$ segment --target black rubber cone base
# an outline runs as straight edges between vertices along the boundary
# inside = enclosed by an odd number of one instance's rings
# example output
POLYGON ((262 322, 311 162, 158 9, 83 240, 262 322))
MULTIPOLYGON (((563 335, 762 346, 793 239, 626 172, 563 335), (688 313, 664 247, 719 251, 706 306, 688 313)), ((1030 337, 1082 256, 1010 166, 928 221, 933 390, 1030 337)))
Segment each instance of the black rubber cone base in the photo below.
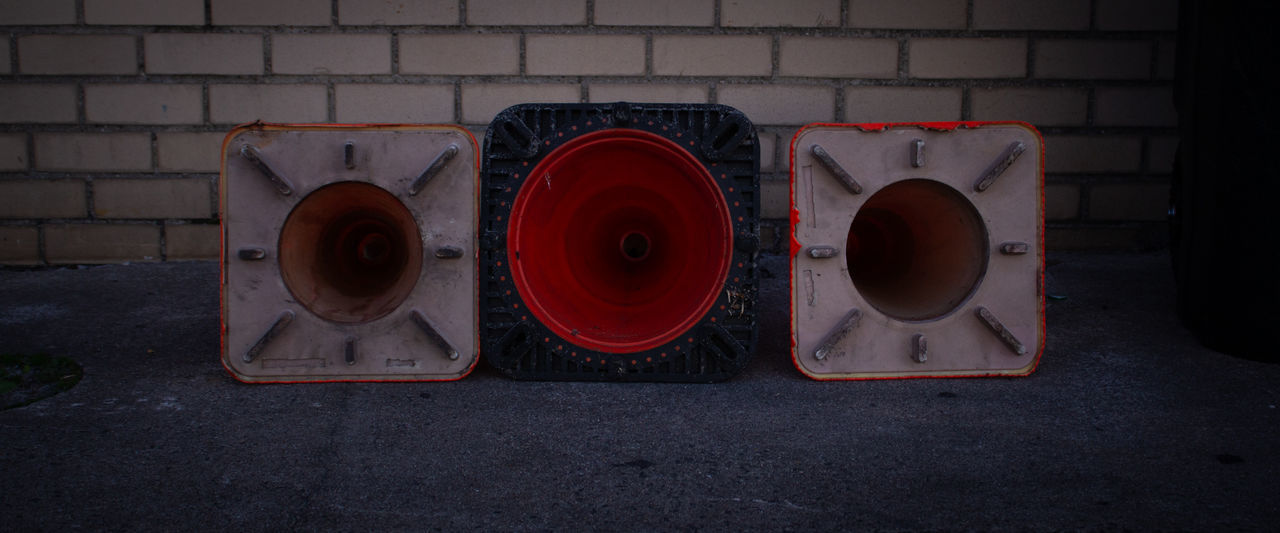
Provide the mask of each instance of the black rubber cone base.
POLYGON ((742 113, 726 106, 703 104, 521 104, 499 113, 486 133, 482 166, 481 343, 486 361, 509 376, 523 379, 712 382, 729 378, 743 368, 753 352, 758 335, 754 304, 758 290, 756 256, 759 245, 759 144, 753 126, 742 113))

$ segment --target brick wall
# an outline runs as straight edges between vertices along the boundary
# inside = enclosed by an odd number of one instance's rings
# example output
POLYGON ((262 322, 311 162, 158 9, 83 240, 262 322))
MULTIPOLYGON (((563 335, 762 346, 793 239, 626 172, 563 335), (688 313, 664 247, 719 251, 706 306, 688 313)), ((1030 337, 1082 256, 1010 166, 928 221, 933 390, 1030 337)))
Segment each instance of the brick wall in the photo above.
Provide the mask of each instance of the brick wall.
POLYGON ((769 236, 785 232, 788 142, 798 126, 813 121, 1026 120, 1040 127, 1047 141, 1049 247, 1056 248, 1159 246, 1177 132, 1171 96, 1177 2, 1166 0, 0 0, 0 264, 48 264, 212 258, 217 254, 217 154, 223 133, 241 122, 457 122, 479 133, 499 109, 518 102, 682 101, 723 103, 739 107, 758 125, 763 142, 764 202, 769 236))

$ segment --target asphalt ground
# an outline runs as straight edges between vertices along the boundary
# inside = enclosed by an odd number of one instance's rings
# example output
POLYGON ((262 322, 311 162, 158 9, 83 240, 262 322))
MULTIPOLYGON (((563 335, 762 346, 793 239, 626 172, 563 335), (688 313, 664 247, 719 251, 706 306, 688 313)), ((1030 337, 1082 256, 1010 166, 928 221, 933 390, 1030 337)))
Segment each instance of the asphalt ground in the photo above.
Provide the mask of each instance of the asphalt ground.
POLYGON ((1280 366, 1237 359, 1203 349, 1175 322, 1171 276, 1165 254, 1050 254, 1048 293, 1067 297, 1049 304, 1047 349, 1038 371, 1026 378, 814 382, 794 371, 788 356, 785 258, 765 257, 761 344, 746 373, 715 385, 514 382, 481 365, 469 378, 450 383, 245 385, 231 379, 218 362, 217 264, 209 262, 144 264, 37 270, 0 270, 0 350, 13 353, 47 352, 71 357, 84 366, 84 379, 72 390, 22 408, 0 411, 0 530, 819 530, 842 529, 931 530, 1274 530, 1280 522, 1280 366))

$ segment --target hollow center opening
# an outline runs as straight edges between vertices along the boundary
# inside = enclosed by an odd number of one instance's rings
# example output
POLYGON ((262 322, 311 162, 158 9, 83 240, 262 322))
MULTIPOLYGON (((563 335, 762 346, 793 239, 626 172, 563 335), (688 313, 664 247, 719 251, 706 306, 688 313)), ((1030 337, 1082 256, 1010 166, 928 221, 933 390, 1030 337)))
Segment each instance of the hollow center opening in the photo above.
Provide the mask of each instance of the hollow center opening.
POLYGON ((723 195, 703 165, 681 146, 659 136, 633 130, 615 129, 586 134, 549 153, 528 175, 513 204, 507 243, 513 281, 528 310, 553 332, 574 345, 612 353, 632 353, 653 348, 671 341, 696 324, 722 292, 732 256, 732 225, 723 195))
POLYGON ((625 234, 620 241, 620 250, 627 259, 633 261, 641 261, 648 257, 651 243, 649 237, 644 233, 637 231, 633 231, 625 234))
POLYGON ((942 183, 926 179, 912 179, 893 183, 874 194, 857 213, 849 229, 846 246, 848 272, 855 287, 872 306, 889 316, 906 321, 921 321, 939 318, 955 310, 977 289, 987 268, 988 248, 987 231, 980 215, 970 201, 956 190, 942 183))
POLYGON ((360 261, 367 265, 378 265, 385 264, 391 256, 392 249, 389 238, 384 233, 370 233, 361 239, 357 247, 359 252, 359 257, 360 261))
POLYGON ((336 322, 353 323, 366 322, 385 316, 402 303, 416 284, 422 261, 421 239, 414 217, 402 203, 387 191, 368 183, 340 182, 317 189, 298 203, 288 217, 280 233, 279 254, 281 273, 286 285, 299 303, 318 316, 336 322))

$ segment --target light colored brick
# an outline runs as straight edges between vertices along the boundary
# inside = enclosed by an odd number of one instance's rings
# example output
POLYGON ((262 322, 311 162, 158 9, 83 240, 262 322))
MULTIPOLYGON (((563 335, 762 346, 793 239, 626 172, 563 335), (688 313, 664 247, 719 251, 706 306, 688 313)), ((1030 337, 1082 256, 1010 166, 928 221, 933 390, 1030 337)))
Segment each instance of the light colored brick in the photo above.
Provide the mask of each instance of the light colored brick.
POLYGON ((1141 138, 1125 136, 1045 135, 1045 173, 1072 173, 1137 172, 1140 166, 1141 148, 1141 138))
POLYGON ((228 85, 210 85, 209 91, 210 120, 214 123, 223 124, 242 123, 255 121, 304 123, 309 122, 323 122, 327 120, 328 97, 326 88, 321 85, 261 85, 232 84, 228 85))
POLYGON ((646 84, 640 83, 622 84, 592 83, 589 88, 590 102, 614 102, 618 101, 656 103, 682 102, 693 103, 706 103, 708 96, 708 89, 706 85, 698 84, 646 84))
POLYGON ((1169 184, 1094 184, 1089 191, 1089 219, 1095 221, 1164 221, 1167 216, 1169 193, 1169 184))
POLYGON ((295 35, 276 35, 272 41, 272 68, 275 73, 290 74, 386 74, 391 72, 391 49, 390 36, 383 34, 299 34, 295 35))
POLYGON ((165 248, 167 260, 205 260, 218 259, 220 251, 220 227, 215 224, 165 224, 165 248))
POLYGON ((0 171, 18 171, 27 170, 28 166, 28 154, 27 135, 19 133, 12 133, 10 134, 0 134, 0 171))
POLYGON ((336 117, 339 123, 454 123, 454 85, 432 85, 340 84, 335 87, 336 117))
POLYGON ((257 25, 326 26, 331 24, 331 0, 273 0, 269 2, 258 0, 211 0, 212 25, 257 25))
POLYGON ((767 35, 751 36, 657 36, 653 38, 653 72, 658 75, 693 76, 768 76, 772 70, 772 39, 767 35))
POLYGON ((85 85, 85 98, 86 120, 92 123, 127 124, 199 124, 203 122, 202 86, 191 84, 114 84, 110 85, 85 85))
POLYGON ((0 180, 0 218, 24 219, 29 218, 73 218, 84 217, 87 211, 86 206, 85 183, 79 180, 17 179, 19 180, 0 180))
POLYGON ((1146 79, 1150 74, 1150 44, 1144 42, 1120 41, 1044 40, 1037 43, 1035 62, 1035 77, 1057 79, 1146 79))
POLYGON ((27 35, 18 38, 19 71, 25 74, 133 74, 137 72, 135 37, 126 35, 27 35))
POLYGON ((829 122, 834 120, 834 91, 831 87, 821 86, 789 85, 749 85, 721 84, 718 88, 718 103, 735 107, 745 113, 754 123, 762 125, 795 125, 813 122, 829 122))
POLYGON ((406 74, 487 75, 513 75, 519 73, 519 34, 445 34, 441 35, 406 35, 399 38, 400 72, 406 74))
POLYGON ((902 87, 846 87, 845 92, 845 120, 849 122, 923 122, 952 121, 961 119, 961 90, 956 88, 902 87))
POLYGON ((1079 208, 1080 186, 1072 184, 1047 184, 1045 188, 1045 219, 1050 221, 1076 219, 1079 214, 1079 208))
POLYGON ((232 34, 165 33, 161 34, 148 34, 144 36, 145 66, 147 73, 168 74, 258 75, 264 72, 263 45, 263 36, 251 34, 232 34))
POLYGON ((965 0, 849 0, 848 17, 848 26, 856 28, 932 29, 965 29, 967 16, 965 0))
POLYGON ((576 103, 580 101, 580 90, 577 84, 463 84, 461 93, 462 115, 462 122, 469 124, 487 124, 502 110, 512 105, 520 103, 576 103))
POLYGON ((150 134, 144 133, 37 133, 34 137, 35 168, 39 170, 68 171, 143 171, 151 169, 151 143, 150 134))
POLYGON ((94 181, 94 212, 97 217, 125 219, 158 219, 209 218, 213 215, 210 183, 207 178, 195 178, 163 179, 99 179, 94 181))
POLYGON ((1162 80, 1170 80, 1174 78, 1176 73, 1176 65, 1177 53, 1175 41, 1169 40, 1159 40, 1156 55, 1156 78, 1162 80))
POLYGON ((790 203, 789 194, 789 182, 780 180, 762 180, 760 184, 760 214, 762 218, 773 219, 784 219, 789 218, 790 203))
POLYGON ((73 123, 77 121, 76 98, 76 86, 69 84, 7 84, 0 86, 0 123, 73 123))
POLYGON ((160 257, 160 227, 153 225, 127 224, 60 224, 45 226, 45 239, 46 257, 49 263, 60 264, 92 264, 131 261, 158 261, 160 257))
POLYGON ((1018 120, 1028 122, 1038 126, 1054 126, 1085 125, 1087 116, 1088 96, 1086 89, 1050 88, 1002 88, 998 89, 973 89, 971 93, 971 111, 973 120, 1018 120))
POLYGON ((9 39, 7 35, 0 34, 0 74, 7 74, 11 73, 10 49, 9 39))
POLYGON ((221 148, 225 133, 220 132, 198 133, 174 132, 158 132, 157 137, 158 169, 163 172, 219 172, 221 163, 221 148))
POLYGON ((762 173, 769 173, 775 171, 775 166, 777 146, 777 133, 758 131, 757 133, 760 145, 760 169, 762 173))
POLYGON ((839 0, 791 0, 787 1, 769 0, 721 0, 721 24, 730 27, 777 27, 781 26, 800 27, 826 27, 839 26, 841 17, 839 0))
POLYGON ((584 0, 467 0, 467 22, 472 25, 579 25, 586 24, 586 6, 584 0))
POLYGON ((896 78, 898 69, 898 42, 893 39, 825 38, 818 37, 783 37, 780 44, 779 73, 784 76, 876 78, 896 78))
POLYGON ((1148 140, 1148 146, 1147 169, 1149 173, 1158 174, 1166 174, 1173 173, 1175 169, 1175 158, 1179 142, 1179 137, 1153 137, 1148 140))
POLYGON ((0 0, 0 24, 7 25, 49 25, 76 24, 76 11, 75 0, 0 0))
POLYGON ((1015 78, 1025 76, 1027 43, 1024 39, 912 39, 909 43, 909 72, 912 77, 923 78, 1015 78))
POLYGON ((655 26, 712 26, 714 22, 714 0, 652 0, 641 2, 630 0, 596 0, 594 7, 594 21, 596 25, 655 26))
POLYGON ((84 0, 85 23, 95 25, 204 25, 204 0, 84 0))
POLYGON ((1167 88, 1101 88, 1096 90, 1096 112, 1095 121, 1096 125, 1117 126, 1144 126, 1171 127, 1177 125, 1177 116, 1174 108, 1172 91, 1167 88))
POLYGON ((40 262, 38 243, 39 230, 34 227, 0 227, 0 263, 12 265, 34 265, 40 262))
POLYGON ((1090 0, 1039 0, 1035 1, 1015 0, 974 0, 974 29, 985 30, 1088 30, 1090 22, 1090 0))
POLYGON ((339 0, 339 24, 346 25, 454 25, 459 22, 459 3, 455 0, 339 0))
POLYGON ((1098 2, 1097 13, 1097 28, 1106 31, 1143 30, 1168 31, 1177 30, 1178 2, 1169 0, 1106 0, 1098 2))
POLYGON ((643 75, 645 70, 645 37, 638 35, 528 35, 526 39, 526 72, 531 75, 643 75))

